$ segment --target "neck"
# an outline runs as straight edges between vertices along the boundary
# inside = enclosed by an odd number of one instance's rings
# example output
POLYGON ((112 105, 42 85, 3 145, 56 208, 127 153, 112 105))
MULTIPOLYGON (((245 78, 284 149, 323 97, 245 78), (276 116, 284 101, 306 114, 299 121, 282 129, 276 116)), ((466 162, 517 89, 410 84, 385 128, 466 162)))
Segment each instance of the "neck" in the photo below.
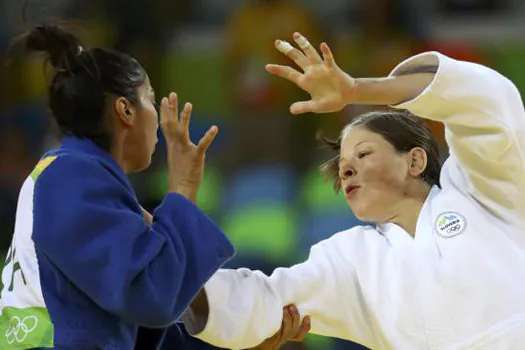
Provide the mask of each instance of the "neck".
POLYGON ((115 159, 116 163, 120 166, 123 171, 123 172, 127 174, 129 170, 124 155, 124 146, 123 148, 124 143, 117 139, 115 139, 110 149, 110 153, 113 158, 115 159))
POLYGON ((412 186, 406 193, 402 200, 396 205, 396 211, 399 212, 388 221, 398 225, 401 227, 413 237, 415 236, 419 216, 424 203, 432 187, 426 183, 423 183, 412 186))

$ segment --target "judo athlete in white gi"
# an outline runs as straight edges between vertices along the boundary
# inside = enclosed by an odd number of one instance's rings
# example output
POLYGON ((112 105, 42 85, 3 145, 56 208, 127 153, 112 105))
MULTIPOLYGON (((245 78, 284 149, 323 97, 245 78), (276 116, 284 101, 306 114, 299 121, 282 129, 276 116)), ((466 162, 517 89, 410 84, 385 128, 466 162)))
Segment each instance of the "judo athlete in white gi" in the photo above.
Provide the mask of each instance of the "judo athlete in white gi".
MULTIPOLYGON (((196 337, 219 346, 237 349, 256 345, 280 329, 283 305, 295 303, 303 316, 311 315, 311 333, 352 340, 373 349, 525 349, 525 115, 520 94, 511 81, 493 70, 481 65, 454 60, 434 51, 417 55, 399 64, 388 77, 376 79, 355 79, 343 72, 336 64, 328 45, 321 44, 322 57, 298 32, 293 36, 302 51, 280 41, 276 41, 277 48, 294 60, 303 72, 285 66, 267 65, 267 71, 292 81, 311 95, 311 101, 294 103, 290 109, 293 114, 336 112, 350 104, 390 105, 410 112, 376 112, 360 118, 360 123, 345 128, 340 138, 339 182, 354 213, 363 220, 376 223, 376 227, 353 227, 313 246, 308 261, 292 267, 278 269, 269 277, 259 272, 247 270, 220 270, 205 286, 209 307, 208 315, 190 313, 185 322, 196 337), (441 186, 431 186, 424 175, 434 157, 421 147, 398 151, 388 139, 388 132, 381 135, 367 127, 367 118, 399 123, 390 136, 406 132, 407 138, 414 123, 412 113, 425 119, 444 122, 450 155, 443 166, 439 179, 441 186)), ((428 140, 414 140, 424 146, 428 140)))

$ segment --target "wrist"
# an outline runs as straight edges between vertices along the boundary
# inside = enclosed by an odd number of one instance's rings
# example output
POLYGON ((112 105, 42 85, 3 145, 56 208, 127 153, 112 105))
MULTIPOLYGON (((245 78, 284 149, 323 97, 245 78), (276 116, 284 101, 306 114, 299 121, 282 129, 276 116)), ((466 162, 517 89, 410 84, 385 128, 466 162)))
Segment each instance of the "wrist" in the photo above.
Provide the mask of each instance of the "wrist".
POLYGON ((394 94, 389 89, 390 78, 360 78, 355 80, 355 92, 353 97, 354 99, 353 104, 368 105, 387 105, 392 104, 390 100, 392 99, 391 95, 394 94))
POLYGON ((369 89, 370 79, 364 78, 355 78, 353 84, 353 88, 349 91, 345 97, 345 105, 347 106, 351 104, 366 104, 367 102, 365 101, 366 97, 366 90, 369 89))
POLYGON ((185 197, 189 200, 195 204, 196 204, 197 199, 197 195, 198 189, 195 187, 188 186, 182 185, 176 185, 171 188, 170 191, 173 192, 177 193, 185 197))

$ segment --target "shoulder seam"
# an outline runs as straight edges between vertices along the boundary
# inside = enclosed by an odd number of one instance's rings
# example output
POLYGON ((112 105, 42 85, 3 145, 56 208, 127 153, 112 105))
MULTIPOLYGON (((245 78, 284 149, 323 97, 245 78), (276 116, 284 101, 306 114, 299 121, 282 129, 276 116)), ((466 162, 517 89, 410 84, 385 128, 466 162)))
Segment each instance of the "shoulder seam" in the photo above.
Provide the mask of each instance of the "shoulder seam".
POLYGON ((56 155, 52 155, 54 156, 49 156, 44 158, 39 161, 33 170, 30 175, 34 182, 36 182, 39 176, 59 157, 56 155))

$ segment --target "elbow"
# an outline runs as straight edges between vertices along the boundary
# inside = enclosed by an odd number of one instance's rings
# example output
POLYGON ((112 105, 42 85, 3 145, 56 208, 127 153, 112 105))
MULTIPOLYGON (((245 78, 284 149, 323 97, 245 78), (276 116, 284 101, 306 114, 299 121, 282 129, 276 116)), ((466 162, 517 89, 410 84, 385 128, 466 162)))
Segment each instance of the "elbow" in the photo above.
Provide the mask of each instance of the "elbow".
POLYGON ((167 286, 166 289, 155 293, 149 293, 149 296, 143 295, 140 299, 134 298, 136 301, 132 302, 130 310, 133 310, 131 315, 137 324, 152 327, 164 327, 170 325, 179 319, 182 315, 185 309, 189 306, 191 299, 187 293, 188 291, 179 288, 168 290, 167 286))
POLYGON ((179 319, 187 305, 180 302, 180 288, 180 283, 176 283, 171 287, 167 286, 152 288, 142 289, 136 289, 132 291, 118 303, 112 303, 115 314, 119 315, 125 321, 143 326, 154 327, 165 327, 170 325, 179 319))

